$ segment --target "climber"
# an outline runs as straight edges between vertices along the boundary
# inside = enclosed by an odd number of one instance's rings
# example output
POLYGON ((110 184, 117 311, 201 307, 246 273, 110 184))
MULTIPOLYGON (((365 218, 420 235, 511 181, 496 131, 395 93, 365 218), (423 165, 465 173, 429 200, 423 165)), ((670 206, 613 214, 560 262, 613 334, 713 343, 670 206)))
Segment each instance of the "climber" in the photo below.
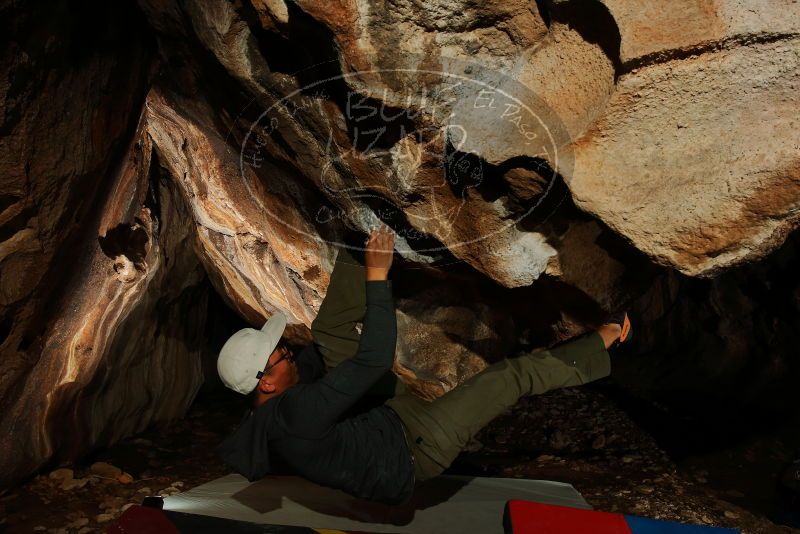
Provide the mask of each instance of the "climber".
POLYGON ((552 389, 583 384, 610 374, 609 347, 630 338, 630 320, 622 313, 588 335, 551 349, 525 353, 496 363, 434 401, 426 402, 405 391, 373 409, 352 413, 352 409, 365 393, 392 369, 397 333, 391 281, 387 278, 393 259, 394 234, 384 225, 368 236, 363 266, 344 247, 339 250, 327 293, 312 326, 313 342, 296 355, 281 340, 287 317, 276 312, 260 330, 246 329, 237 332, 222 346, 217 369, 225 385, 242 394, 253 394, 253 406, 234 433, 221 444, 217 451, 227 464, 252 481, 271 473, 294 473, 316 483, 343 490, 358 497, 394 504, 410 500, 415 482, 429 479, 443 472, 478 431, 525 395, 540 394, 552 389), (361 333, 356 328, 357 322, 364 320, 361 333))

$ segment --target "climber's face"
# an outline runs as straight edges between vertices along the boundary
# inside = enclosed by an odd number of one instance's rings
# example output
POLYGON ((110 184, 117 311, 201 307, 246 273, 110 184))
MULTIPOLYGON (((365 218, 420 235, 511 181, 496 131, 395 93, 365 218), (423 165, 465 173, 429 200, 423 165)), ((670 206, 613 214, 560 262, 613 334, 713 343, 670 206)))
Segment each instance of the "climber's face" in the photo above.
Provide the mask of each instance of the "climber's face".
POLYGON ((295 361, 295 356, 292 350, 285 343, 281 342, 270 355, 264 370, 257 386, 257 393, 255 403, 256 407, 262 404, 271 397, 278 395, 299 382, 299 375, 295 361))

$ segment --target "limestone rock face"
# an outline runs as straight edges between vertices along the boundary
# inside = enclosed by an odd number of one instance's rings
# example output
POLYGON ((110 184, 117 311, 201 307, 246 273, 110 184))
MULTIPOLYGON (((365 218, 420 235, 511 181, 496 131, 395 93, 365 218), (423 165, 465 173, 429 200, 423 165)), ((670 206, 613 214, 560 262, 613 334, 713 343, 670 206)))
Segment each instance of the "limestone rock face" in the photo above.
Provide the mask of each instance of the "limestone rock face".
POLYGON ((613 94, 597 121, 574 143, 575 167, 568 184, 579 207, 591 212, 661 264, 670 265, 687 274, 708 276, 747 260, 760 258, 781 244, 797 224, 800 195, 800 134, 795 123, 800 104, 800 6, 793 2, 776 2, 767 9, 763 3, 739 1, 709 3, 677 2, 657 14, 639 3, 610 1, 605 2, 620 28, 622 70, 613 94))
POLYGON ((757 0, 721 0, 705 3, 682 0, 661 6, 641 0, 602 0, 618 27, 620 36, 620 62, 630 67, 641 64, 661 62, 671 57, 688 55, 722 47, 735 47, 739 44, 752 40, 769 40, 790 37, 797 34, 800 9, 793 0, 775 0, 768 8, 757 0))
MULTIPOLYGON (((398 254, 393 274, 400 335, 395 369, 420 396, 437 396, 523 344, 529 351, 581 333, 649 288, 684 275, 715 277, 725 270, 766 257, 798 225, 800 194, 798 112, 800 3, 750 0, 680 1, 656 9, 643 0, 551 1, 257 0, 143 0, 86 4, 82 9, 57 1, 39 7, 0 2, 0 34, 10 36, 0 58, 0 301, 0 448, 0 481, 4 486, 53 459, 71 459, 155 423, 180 418, 214 365, 209 332, 232 315, 256 327, 278 309, 289 315, 288 339, 308 343, 310 326, 327 289, 338 249, 382 220, 396 229, 398 254)), ((714 285, 722 300, 736 294, 730 282, 714 285)))
POLYGON ((202 333, 204 320, 203 273, 196 259, 186 254, 180 240, 186 220, 172 200, 164 198, 165 219, 158 222, 146 195, 149 188, 149 142, 139 122, 154 51, 144 29, 143 18, 134 6, 69 9, 66 4, 23 8, 3 5, 0 17, 9 46, 3 46, 0 127, 0 174, 3 178, 0 194, 0 345, 0 403, 4 407, 0 422, 0 478, 4 483, 29 473, 54 454, 66 455, 132 432, 157 419, 172 416, 189 404, 200 382, 196 351, 175 349, 184 335, 202 333), (171 312, 184 308, 187 321, 179 320, 171 312), (168 269, 164 261, 168 250, 171 262, 168 269), (164 321, 152 320, 162 312, 164 321))
POLYGON ((314 307, 318 307, 332 268, 331 247, 321 244, 302 210, 305 203, 302 196, 294 196, 289 188, 269 191, 251 177, 242 177, 237 169, 238 158, 228 152, 222 138, 206 120, 214 115, 212 110, 198 102, 180 101, 180 106, 170 105, 158 92, 154 91, 148 96, 146 122, 160 162, 171 175, 186 177, 178 183, 194 215, 195 237, 200 255, 219 292, 227 297, 240 314, 255 324, 280 309, 287 314, 291 322, 309 325, 315 316, 314 307), (281 223, 267 212, 272 211, 281 223))

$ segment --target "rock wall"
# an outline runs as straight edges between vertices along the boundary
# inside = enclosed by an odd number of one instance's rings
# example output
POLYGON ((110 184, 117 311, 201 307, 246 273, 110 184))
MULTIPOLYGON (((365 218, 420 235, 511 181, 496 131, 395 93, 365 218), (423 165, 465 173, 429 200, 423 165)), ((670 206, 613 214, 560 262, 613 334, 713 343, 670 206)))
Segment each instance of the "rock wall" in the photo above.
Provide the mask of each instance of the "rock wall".
POLYGON ((797 202, 800 195, 797 148, 800 136, 792 125, 798 105, 797 88, 800 84, 800 59, 797 46, 800 6, 790 1, 767 4, 755 1, 722 1, 710 3, 678 2, 658 11, 659 28, 654 30, 653 12, 638 3, 606 2, 621 31, 621 70, 612 96, 598 120, 575 142, 576 156, 575 173, 569 184, 578 205, 630 239, 634 245, 660 263, 674 267, 686 274, 709 276, 731 266, 762 257, 780 245, 798 221, 797 202))
MULTIPOLYGON (((515 348, 547 345, 585 331, 610 310, 631 304, 656 312, 641 299, 666 287, 655 322, 684 325, 643 339, 643 351, 690 331, 693 314, 671 320, 677 296, 666 290, 685 279, 690 287, 711 287, 717 303, 755 298, 735 288, 741 267, 766 257, 797 227, 800 183, 797 127, 800 3, 746 0, 687 1, 657 7, 637 0, 505 2, 373 0, 306 1, 244 0, 86 2, 77 6, 55 0, 32 7, 0 2, 0 28, 9 38, 2 57, 0 142, 0 400, 1 483, 9 484, 51 460, 70 459, 155 423, 180 417, 201 385, 208 351, 209 291, 215 291, 239 317, 256 326, 279 308, 290 316, 289 339, 303 343, 327 287, 337 248, 382 219, 396 230, 399 255, 394 273, 400 333, 396 371, 422 396, 435 397, 515 348)), ((747 348, 725 360, 727 347, 697 348, 709 361, 753 363, 747 348)), ((735 316, 705 308, 706 317, 725 317, 730 330, 735 316)), ((787 352, 786 341, 768 342, 761 349, 787 352)))
MULTIPOLYGON (((2 242, 0 246, 0 342, 2 346, 0 381, 2 448, 0 475, 4 483, 27 474, 50 458, 61 446, 84 448, 110 427, 110 413, 99 405, 95 416, 77 408, 81 397, 118 396, 123 403, 126 383, 105 391, 98 381, 93 395, 87 388, 96 374, 119 366, 108 350, 118 336, 151 280, 146 273, 150 265, 160 271, 157 258, 160 245, 152 239, 153 219, 144 204, 148 183, 147 163, 149 142, 137 126, 148 87, 154 49, 143 19, 135 6, 69 6, 65 3, 44 3, 24 8, 5 3, 1 9, 2 33, 10 44, 3 47, 1 92, 2 110, 0 153, 2 242), (112 233, 107 242, 109 258, 97 238, 113 228, 117 235, 127 234, 135 251, 122 250, 112 233)), ((157 375, 162 362, 144 359, 143 365, 157 375)), ((119 429, 129 432, 151 419, 146 416, 119 429)), ((130 338, 156 327, 150 317, 144 329, 127 334, 130 338)))

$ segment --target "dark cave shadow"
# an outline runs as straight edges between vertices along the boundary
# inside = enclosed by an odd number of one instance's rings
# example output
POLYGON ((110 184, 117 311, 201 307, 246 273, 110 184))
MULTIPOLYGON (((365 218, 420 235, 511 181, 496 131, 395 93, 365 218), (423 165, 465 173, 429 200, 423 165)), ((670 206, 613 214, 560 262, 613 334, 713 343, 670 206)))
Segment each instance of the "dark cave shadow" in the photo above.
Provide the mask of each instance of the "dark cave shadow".
POLYGON ((474 190, 485 203, 492 203, 502 198, 512 215, 508 218, 519 217, 515 224, 518 229, 529 232, 538 230, 554 216, 569 213, 581 218, 589 217, 575 207, 570 192, 562 175, 558 172, 545 160, 539 157, 523 156, 512 157, 496 165, 489 162, 477 155, 458 151, 453 147, 452 142, 448 140, 443 158, 443 168, 444 178, 454 197, 469 201, 469 189, 474 190), (513 169, 523 169, 535 172, 542 180, 542 191, 528 199, 519 198, 514 192, 506 177, 506 173, 513 169))
POLYGON ((684 398, 683 408, 645 399, 611 381, 592 385, 622 410, 646 433, 653 437, 661 448, 674 460, 679 462, 691 457, 730 449, 742 444, 752 437, 773 433, 788 422, 776 414, 771 414, 742 405, 737 406, 708 395, 704 396, 692 391, 670 391, 669 396, 675 398, 684 398), (697 406, 693 411, 690 405, 697 406))
MULTIPOLYGON (((406 109, 391 106, 380 100, 355 91, 346 83, 339 59, 339 53, 333 31, 323 23, 315 19, 293 3, 287 2, 288 20, 272 31, 264 28, 255 9, 245 1, 236 10, 248 26, 258 45, 261 54, 271 71, 291 75, 297 79, 301 88, 300 94, 306 96, 322 94, 339 108, 345 121, 349 138, 353 147, 362 153, 374 149, 387 149, 393 146, 406 135, 417 133, 417 128, 414 119, 406 109), (380 134, 359 136, 358 132, 380 134), (387 114, 392 120, 386 120, 387 114)), ((285 103, 290 113, 294 113, 295 103, 286 98, 285 103)))
POLYGON ((539 283, 544 286, 541 291, 546 294, 545 300, 546 304, 554 309, 556 314, 560 310, 566 313, 574 322, 598 327, 606 313, 594 299, 582 290, 548 276, 541 276, 539 283))
POLYGON ((800 379, 800 366, 797 359, 780 353, 789 349, 795 354, 798 319, 796 304, 798 267, 800 263, 800 230, 795 230, 771 256, 751 265, 743 265, 720 275, 715 280, 695 279, 676 273, 672 291, 667 284, 661 285, 661 305, 650 297, 634 304, 642 311, 651 306, 665 306, 656 319, 639 322, 642 335, 634 337, 630 350, 623 352, 611 381, 598 387, 638 424, 655 438, 659 445, 675 460, 734 448, 750 439, 779 433, 785 428, 797 427, 800 419, 797 384, 800 379), (726 314, 741 315, 752 328, 744 360, 723 366, 730 358, 726 330, 720 331, 720 323, 726 314), (751 310, 729 308, 734 304, 719 300, 719 290, 734 286, 754 304, 751 310), (647 341, 648 335, 661 341, 657 345, 647 341))
POLYGON ((622 71, 622 66, 620 53, 621 37, 618 25, 609 10, 600 0, 571 0, 556 3, 552 0, 536 1, 539 12, 548 27, 555 21, 568 25, 579 33, 585 41, 598 45, 613 64, 615 72, 615 78, 622 71))
POLYGON ((284 498, 317 513, 368 523, 378 523, 398 525, 407 525, 414 519, 416 512, 444 503, 455 495, 471 481, 474 477, 439 477, 417 484, 412 498, 408 503, 400 505, 388 505, 354 497, 342 491, 323 487, 306 481, 298 477, 267 477, 232 495, 233 499, 259 513, 264 514, 280 509, 284 498))
MULTIPOLYGON (((469 339, 459 334, 442 330, 449 341, 476 355, 491 364, 506 358, 513 357, 518 353, 553 347, 570 339, 560 339, 554 326, 564 319, 562 311, 571 321, 593 327, 601 325, 607 313, 588 295, 579 289, 547 276, 542 277, 533 285, 516 288, 508 288, 479 277, 470 277, 470 273, 463 273, 463 290, 457 294, 443 291, 437 303, 441 306, 469 306, 471 302, 478 302, 505 312, 509 318, 505 329, 494 330, 495 338, 469 339), (503 336, 515 336, 515 340, 504 343, 503 336), (528 333, 522 340, 519 336, 524 331, 528 333)), ((409 280, 409 273, 403 273, 396 282, 397 294, 405 298, 419 298, 417 294, 435 290, 435 284, 443 282, 435 275, 409 280)), ((497 324, 503 326, 503 322, 498 319, 497 324)))
POLYGON ((506 354, 498 355, 492 354, 496 349, 498 344, 498 340, 494 338, 483 338, 474 340, 449 332, 443 332, 450 342, 461 346, 478 356, 485 361, 490 364, 505 358, 511 356, 513 349, 509 349, 506 354))

